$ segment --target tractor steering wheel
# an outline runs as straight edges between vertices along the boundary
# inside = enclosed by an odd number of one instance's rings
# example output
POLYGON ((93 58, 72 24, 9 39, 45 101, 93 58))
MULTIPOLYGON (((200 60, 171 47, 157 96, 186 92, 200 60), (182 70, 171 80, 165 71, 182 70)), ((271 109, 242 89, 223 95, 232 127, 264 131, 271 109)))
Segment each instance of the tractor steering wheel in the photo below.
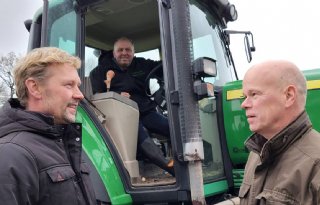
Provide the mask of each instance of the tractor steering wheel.
POLYGON ((147 95, 148 96, 156 103, 159 108, 163 111, 167 110, 167 104, 165 96, 164 81, 159 77, 155 74, 160 70, 158 69, 162 69, 162 64, 161 62, 153 68, 147 76, 145 80, 145 91, 147 95), (151 94, 149 86, 151 77, 152 78, 156 78, 159 85, 159 89, 152 94, 151 94))

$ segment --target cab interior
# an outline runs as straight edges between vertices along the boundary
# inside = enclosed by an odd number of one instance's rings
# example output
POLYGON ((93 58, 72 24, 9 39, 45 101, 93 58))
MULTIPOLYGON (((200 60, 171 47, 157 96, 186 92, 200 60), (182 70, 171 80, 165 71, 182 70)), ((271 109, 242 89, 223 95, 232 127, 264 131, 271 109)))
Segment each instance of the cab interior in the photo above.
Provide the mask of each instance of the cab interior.
POLYGON ((135 45, 135 49, 137 53, 150 50, 155 49, 160 47, 160 36, 159 21, 157 1, 151 0, 109 0, 89 7, 86 16, 85 24, 86 31, 85 42, 87 46, 107 51, 112 50, 114 41, 120 37, 125 36, 131 39, 135 45))
MULTIPOLYGON (((157 1, 151 0, 109 0, 89 7, 85 16, 85 80, 85 93, 87 97, 92 103, 97 114, 102 113, 105 117, 101 122, 113 141, 119 153, 119 155, 131 179, 131 183, 135 186, 166 185, 175 183, 175 178, 147 160, 136 155, 137 151, 137 134, 139 115, 137 104, 133 101, 125 97, 113 92, 100 93, 92 95, 88 76, 91 70, 95 68, 103 58, 112 58, 112 52, 114 41, 120 37, 124 36, 130 39, 134 42, 136 56, 153 59, 154 60, 160 60, 160 35, 158 9, 157 1), (124 129, 123 125, 126 125, 124 129)), ((149 133, 157 145, 169 155, 171 153, 170 142, 163 137, 152 133, 149 133)))

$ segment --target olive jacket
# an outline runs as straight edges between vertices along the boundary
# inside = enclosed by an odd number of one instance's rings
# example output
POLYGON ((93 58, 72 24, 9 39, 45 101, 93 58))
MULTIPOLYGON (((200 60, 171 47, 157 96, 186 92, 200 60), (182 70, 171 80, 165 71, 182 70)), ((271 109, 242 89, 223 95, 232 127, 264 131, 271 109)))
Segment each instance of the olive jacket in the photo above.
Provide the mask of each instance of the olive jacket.
POLYGON ((246 141, 246 145, 250 152, 248 160, 245 169, 244 179, 239 192, 240 202, 241 205, 266 205, 270 204, 275 205, 285 204, 296 205, 313 205, 320 204, 320 134, 313 129, 305 110, 299 117, 274 137, 268 141, 262 136, 258 134, 254 134, 246 141))

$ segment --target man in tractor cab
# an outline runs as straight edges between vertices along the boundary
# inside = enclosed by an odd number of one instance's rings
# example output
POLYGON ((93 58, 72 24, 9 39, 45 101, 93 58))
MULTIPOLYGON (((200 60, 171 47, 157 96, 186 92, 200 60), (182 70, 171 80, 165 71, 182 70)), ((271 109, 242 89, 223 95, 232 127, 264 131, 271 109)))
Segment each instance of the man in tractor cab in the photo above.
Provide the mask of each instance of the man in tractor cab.
MULTIPOLYGON (((90 74, 90 78, 92 85, 93 93, 98 93, 110 91, 116 92, 131 99, 137 103, 139 108, 138 146, 138 150, 153 163, 165 170, 174 176, 173 164, 173 160, 167 160, 161 150, 150 137, 147 130, 161 135, 170 138, 168 119, 156 110, 156 103, 150 99, 146 92, 148 84, 145 82, 153 68, 161 65, 160 61, 147 60, 143 58, 138 58, 134 56, 134 45, 131 40, 125 37, 120 37, 114 44, 113 56, 110 58, 100 59, 100 63, 90 74)), ((158 69, 157 75, 163 76, 162 69, 158 69)))
POLYGON ((244 179, 239 192, 240 201, 240 205, 277 204, 320 204, 320 134, 314 130, 305 109, 307 89, 306 81, 302 73, 297 66, 287 61, 277 60, 275 61, 269 61, 255 65, 249 69, 245 75, 243 82, 243 91, 245 99, 241 105, 245 110, 250 129, 254 133, 245 143, 250 152, 245 171, 244 179))

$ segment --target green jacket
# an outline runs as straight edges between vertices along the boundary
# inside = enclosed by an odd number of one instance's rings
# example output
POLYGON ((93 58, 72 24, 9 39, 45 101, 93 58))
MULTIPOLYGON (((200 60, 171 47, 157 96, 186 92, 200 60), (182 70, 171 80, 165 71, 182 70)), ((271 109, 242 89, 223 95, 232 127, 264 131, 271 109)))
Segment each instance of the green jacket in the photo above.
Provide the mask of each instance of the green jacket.
POLYGON ((246 145, 250 152, 247 164, 246 163, 244 179, 239 192, 240 202, 241 205, 289 204, 292 205, 299 204, 303 205, 320 204, 320 134, 313 129, 306 112, 303 112, 298 118, 270 140, 268 141, 262 136, 258 134, 254 134, 246 141, 246 145))

